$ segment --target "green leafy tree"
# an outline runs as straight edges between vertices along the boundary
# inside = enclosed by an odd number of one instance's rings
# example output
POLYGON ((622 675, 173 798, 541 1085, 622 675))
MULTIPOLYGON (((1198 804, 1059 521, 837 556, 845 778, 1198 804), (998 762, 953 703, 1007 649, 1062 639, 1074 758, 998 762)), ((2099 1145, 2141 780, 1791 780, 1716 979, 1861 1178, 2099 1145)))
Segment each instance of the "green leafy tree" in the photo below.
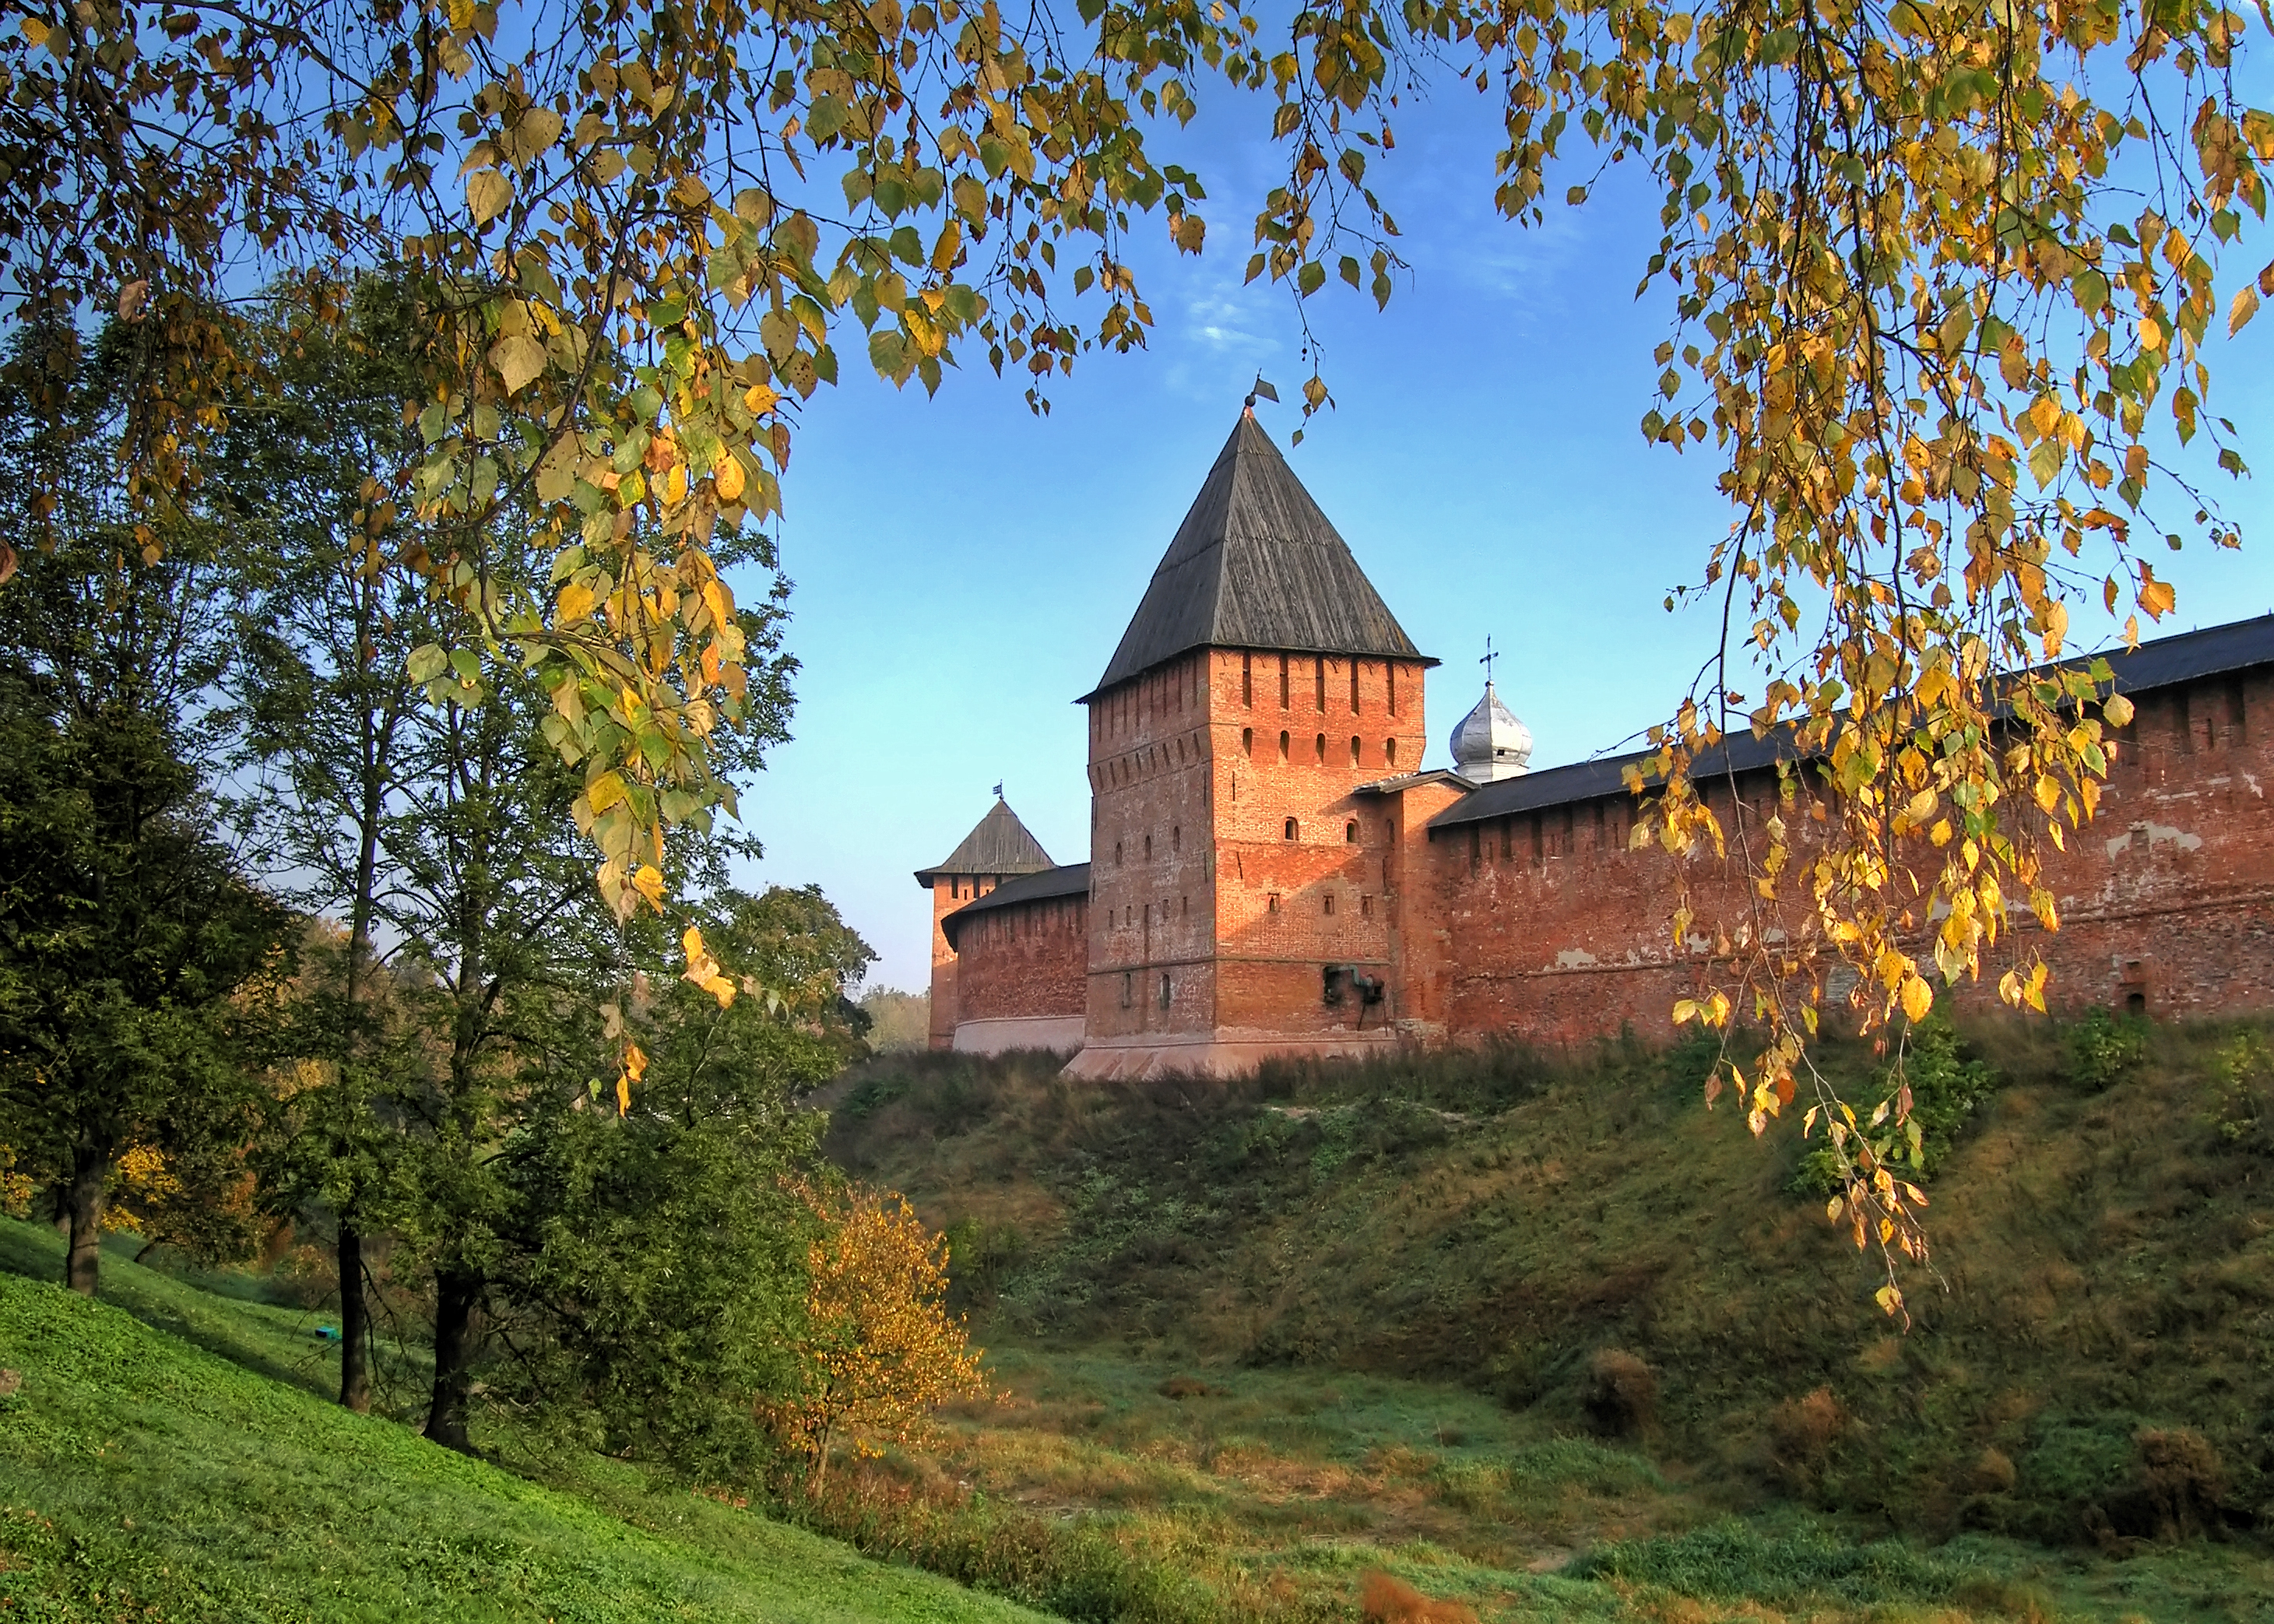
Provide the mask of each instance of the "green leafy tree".
POLYGON ((802 1029, 824 1037, 843 1062, 865 1057, 871 1018, 857 1001, 858 988, 877 955, 839 914, 817 884, 798 888, 773 886, 757 895, 726 890, 712 898, 706 909, 717 922, 706 936, 737 970, 778 996, 802 1029))
MULTIPOLYGON (((70 1230, 66 1282, 89 1296, 97 1289, 100 1237, 119 1157, 138 1147, 207 1169, 247 1136, 260 1096, 256 1022, 282 975, 290 916, 245 877, 232 853, 212 835, 196 774, 173 752, 161 720, 117 703, 81 716, 61 706, 34 674, 7 668, 6 631, 0 631, 0 1136, 15 1150, 19 1167, 55 1187, 70 1230)), ((36 584, 10 600, 17 610, 35 600, 36 584)))
POLYGON ((132 345, 115 324, 87 346, 22 331, 13 353, 44 355, 56 401, 44 407, 14 387, 0 388, 0 527, 21 532, 38 505, 54 541, 0 597, 0 1116, 19 1169, 47 1183, 69 1225, 68 1283, 90 1295, 97 1287, 100 1233, 124 1154, 165 1162, 175 1236, 222 1244, 226 1225, 200 1224, 194 1206, 220 1199, 256 1097, 257 1015, 284 967, 289 915, 248 880, 236 854, 215 837, 203 779, 217 741, 210 696, 228 662, 228 579, 211 524, 184 521, 167 551, 142 547, 109 456, 117 418, 134 387, 132 345))
MULTIPOLYGON (((298 1092, 282 1116, 288 1153, 271 1162, 271 1197, 329 1213, 337 1239, 343 1317, 343 1402, 368 1404, 362 1250, 373 1229, 410 1222, 438 1291, 438 1416, 451 1441, 463 1441, 449 1395, 463 1388, 494 1191, 484 1148, 514 1120, 516 1079, 556 1041, 546 1000, 607 996, 613 924, 591 918, 589 874, 576 866, 565 771, 530 706, 528 684, 508 669, 492 703, 471 706, 461 639, 479 627, 379 560, 432 533, 380 500, 364 470, 401 443, 418 325, 408 283, 373 277, 349 290, 350 314, 336 328, 310 319, 311 291, 283 289, 263 350, 263 395, 234 415, 224 498, 258 545, 257 592, 244 617, 238 710, 252 787, 240 809, 303 907, 342 921, 345 939, 313 959, 298 1007, 306 1052, 324 1061, 320 1086, 298 1092), (418 648, 445 650, 444 676, 422 683, 409 670, 418 648)), ((739 774, 757 770, 764 747, 784 735, 793 661, 779 652, 782 584, 742 617, 756 718, 723 761, 739 774)), ((734 842, 689 827, 674 838, 674 865, 722 863, 734 842)), ((721 557, 771 572, 772 556, 758 537, 719 538, 721 557)), ((521 543, 503 530, 485 544, 503 557, 521 543)))
MULTIPOLYGON (((762 1407, 794 1389, 800 1375, 792 1352, 803 1332, 809 1246, 818 1229, 796 1186, 819 1171, 818 1117, 792 1102, 841 1067, 841 1039, 773 1000, 739 992, 727 1003, 662 971, 659 939, 648 951, 661 983, 629 1015, 648 1061, 631 1111, 620 1115, 604 1089, 552 1089, 505 1154, 519 1252, 500 1265, 500 1288, 522 1357, 506 1372, 579 1426, 699 1482, 747 1481, 772 1458, 776 1444, 760 1418, 762 1407)), ((731 897, 712 918, 716 938, 733 935, 726 919, 751 899, 731 897)))

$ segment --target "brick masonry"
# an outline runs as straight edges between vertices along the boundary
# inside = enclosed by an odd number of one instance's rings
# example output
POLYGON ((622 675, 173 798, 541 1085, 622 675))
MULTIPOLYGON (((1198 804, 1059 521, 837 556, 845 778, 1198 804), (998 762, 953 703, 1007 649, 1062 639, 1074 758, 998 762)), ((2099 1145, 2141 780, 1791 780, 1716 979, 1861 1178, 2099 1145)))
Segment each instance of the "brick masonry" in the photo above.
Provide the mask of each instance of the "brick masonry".
MULTIPOLYGON (((1339 1053, 1394 1041, 1585 1040, 1621 1027, 1665 1035, 1674 1002, 1732 966, 1714 948, 1803 922, 1758 909, 1736 853, 1768 816, 1783 816, 1803 852, 1823 827, 1808 796, 1781 804, 1770 771, 1711 785, 1706 797, 1731 838, 1732 860, 1678 861, 1653 845, 1628 849, 1635 808, 1621 793, 1571 801, 1487 823, 1432 831, 1428 822, 1465 792, 1442 777, 1379 793, 1367 788, 1423 750, 1420 668, 1396 665, 1398 710, 1389 709, 1394 663, 1359 661, 1353 705, 1351 661, 1288 656, 1284 688, 1278 653, 1206 650, 1098 696, 1091 705, 1092 893, 996 909, 974 920, 954 951, 936 925, 935 1041, 947 1047, 960 1023, 1081 1019, 1086 1045, 1077 1074, 1121 1077, 1172 1066, 1233 1071, 1267 1052, 1339 1053), (1356 966, 1387 983, 1383 1006, 1325 1003, 1322 970, 1356 966), (1676 884, 1686 878, 1697 918, 1684 944, 1671 936, 1676 884)), ((2039 837, 2062 928, 2046 934, 2022 911, 1962 1001, 1989 1001, 1999 971, 2037 951, 2052 964, 2053 1000, 2183 1017, 2274 1005, 2274 669, 2135 693, 2135 719, 2119 733, 2097 817, 2057 850, 2039 837)), ((990 876, 969 876, 935 889, 936 918, 993 888, 990 876)))

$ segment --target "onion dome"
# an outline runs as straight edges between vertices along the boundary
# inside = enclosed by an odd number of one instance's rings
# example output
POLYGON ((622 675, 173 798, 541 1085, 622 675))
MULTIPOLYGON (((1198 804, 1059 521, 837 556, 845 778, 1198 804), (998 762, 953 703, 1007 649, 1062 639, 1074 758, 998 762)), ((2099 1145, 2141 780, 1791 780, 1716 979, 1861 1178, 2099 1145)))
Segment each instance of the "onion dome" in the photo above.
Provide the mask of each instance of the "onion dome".
POLYGON ((1483 697, 1451 733, 1450 747, 1456 773, 1474 784, 1484 784, 1526 773, 1534 741, 1527 727, 1501 702, 1491 681, 1487 681, 1483 697))

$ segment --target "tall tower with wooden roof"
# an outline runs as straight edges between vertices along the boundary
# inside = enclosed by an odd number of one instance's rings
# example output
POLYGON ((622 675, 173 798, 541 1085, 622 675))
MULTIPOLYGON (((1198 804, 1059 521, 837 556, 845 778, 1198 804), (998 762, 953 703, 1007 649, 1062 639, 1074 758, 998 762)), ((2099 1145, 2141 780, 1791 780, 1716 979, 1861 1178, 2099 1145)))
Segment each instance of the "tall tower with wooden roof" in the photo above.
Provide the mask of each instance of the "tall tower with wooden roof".
POLYGON ((1418 768, 1424 747, 1423 674, 1433 664, 1404 632, 1344 541, 1250 412, 1243 414, 1205 480, 1087 705, 1093 817, 1086 1040, 1070 1071, 1088 1077, 1139 1076, 1168 1069, 1234 1073, 1272 1054, 1352 1052, 1388 1040, 1394 1011, 1389 886, 1393 840, 1380 800, 1356 792, 1418 768))
POLYGON ((942 925, 945 916, 993 890, 1005 879, 1050 869, 1056 865, 1000 795, 998 786, 998 801, 945 861, 915 873, 916 883, 931 891, 933 902, 932 959, 928 1046, 934 1049, 952 1049, 957 1020, 956 951, 942 925))

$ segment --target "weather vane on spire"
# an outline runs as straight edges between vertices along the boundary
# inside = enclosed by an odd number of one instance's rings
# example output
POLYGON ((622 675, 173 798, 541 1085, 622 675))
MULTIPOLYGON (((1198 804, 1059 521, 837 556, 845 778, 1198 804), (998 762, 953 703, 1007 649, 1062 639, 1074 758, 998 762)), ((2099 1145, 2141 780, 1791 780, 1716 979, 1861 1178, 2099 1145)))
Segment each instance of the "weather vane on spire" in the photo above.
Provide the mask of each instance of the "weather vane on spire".
POLYGON ((1003 782, 998 782, 993 787, 993 792, 998 800, 1001 801, 1005 797, 1005 787, 1003 782))
POLYGON ((1279 399, 1275 387, 1263 379, 1259 370, 1252 388, 1244 402, 1244 410, 1251 416, 1259 398, 1276 402, 1279 399))
POLYGON ((1480 658, 1480 662, 1486 669, 1488 688, 1493 683, 1493 664, 1499 657, 1493 648, 1489 633, 1485 641, 1486 652, 1480 658))

